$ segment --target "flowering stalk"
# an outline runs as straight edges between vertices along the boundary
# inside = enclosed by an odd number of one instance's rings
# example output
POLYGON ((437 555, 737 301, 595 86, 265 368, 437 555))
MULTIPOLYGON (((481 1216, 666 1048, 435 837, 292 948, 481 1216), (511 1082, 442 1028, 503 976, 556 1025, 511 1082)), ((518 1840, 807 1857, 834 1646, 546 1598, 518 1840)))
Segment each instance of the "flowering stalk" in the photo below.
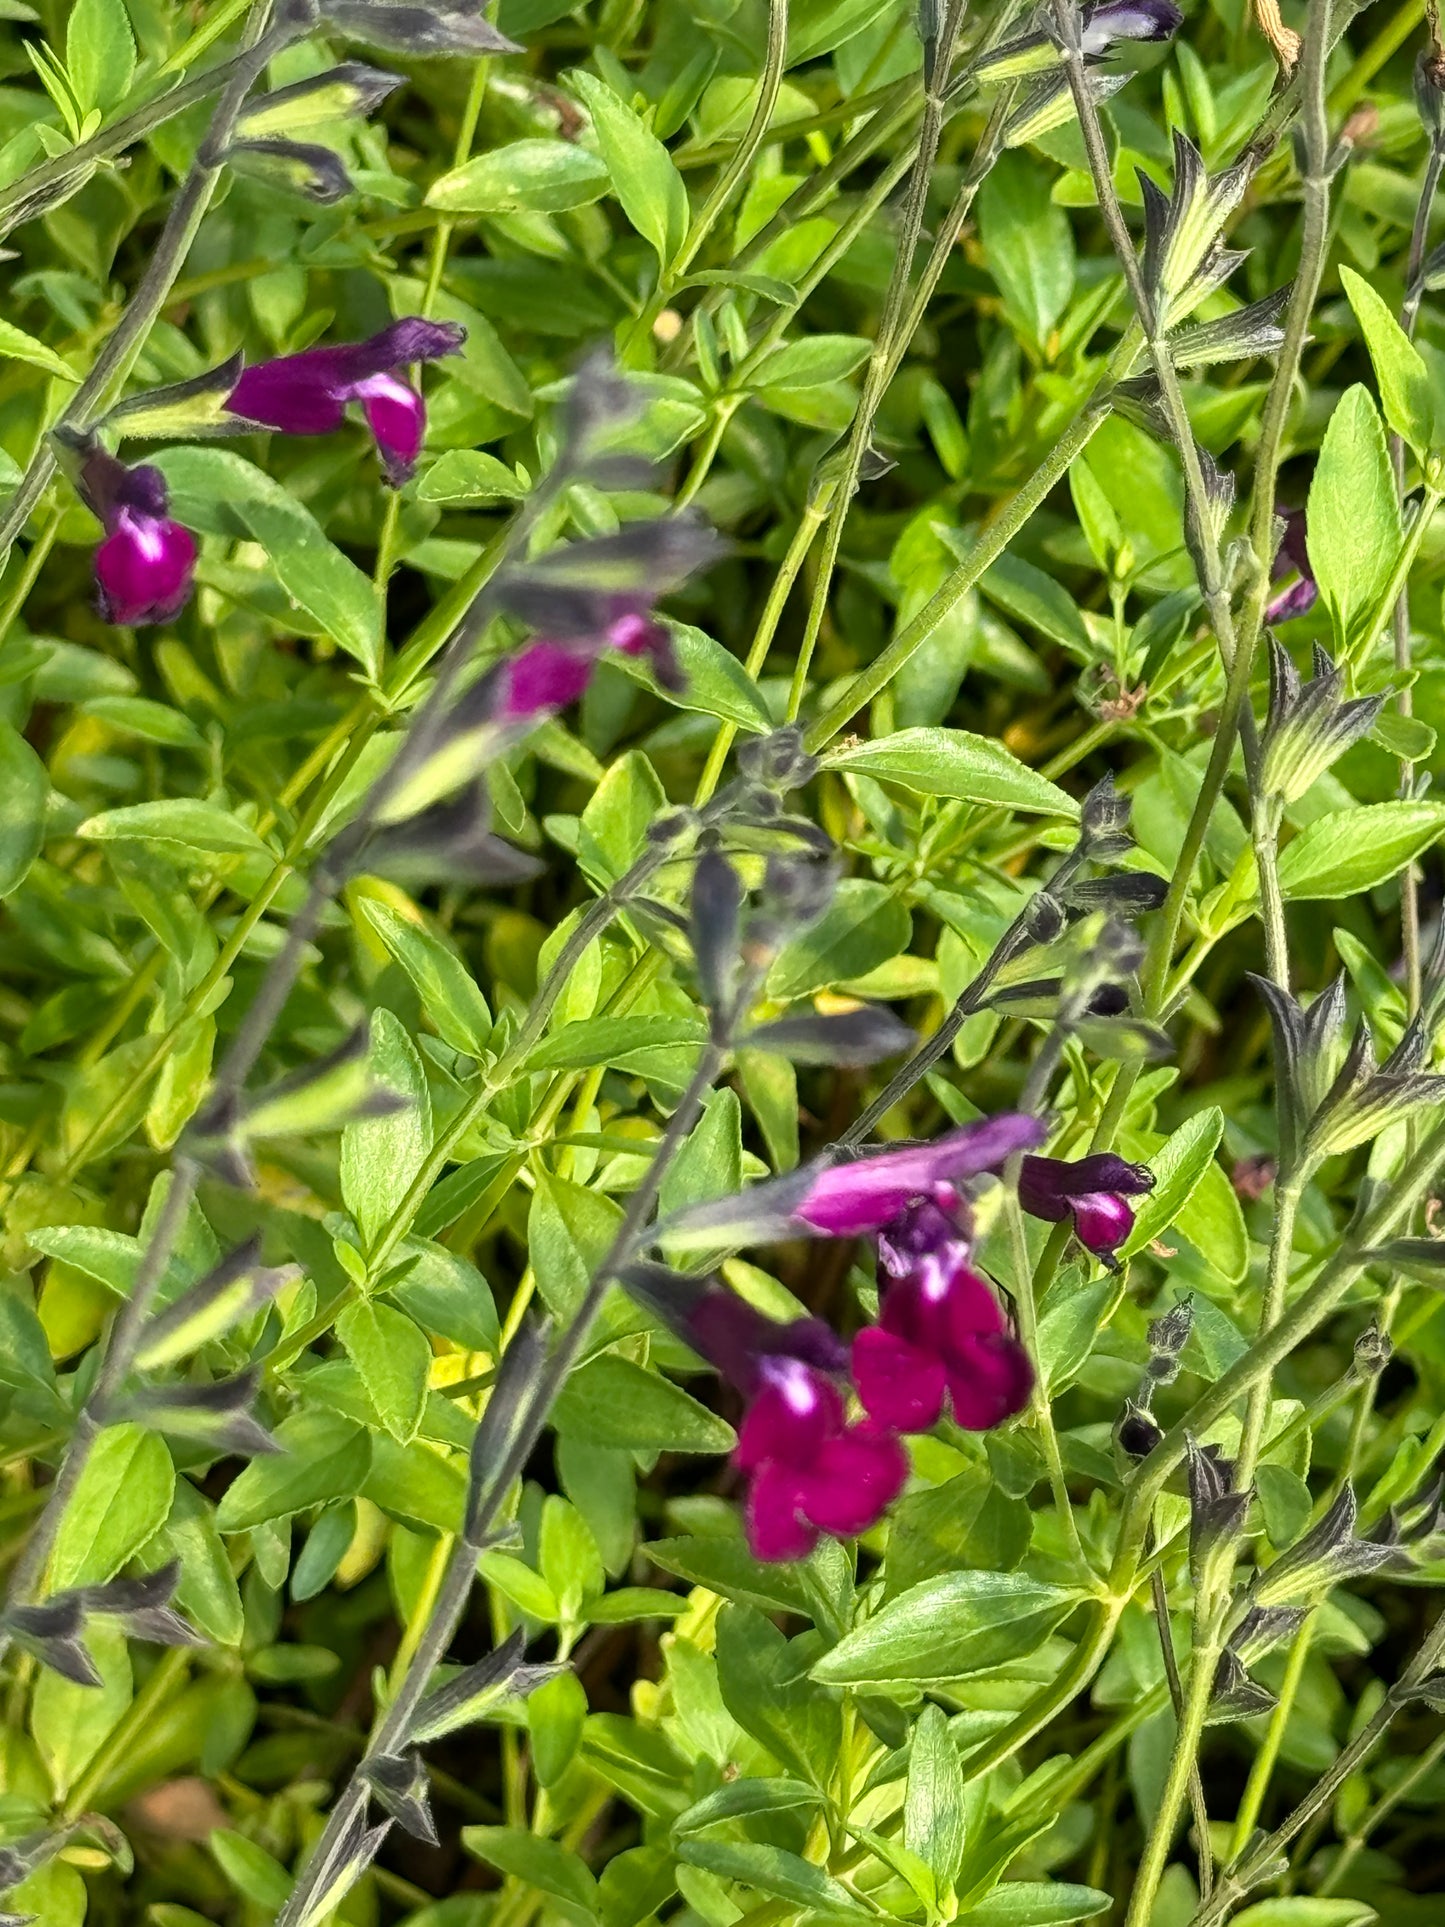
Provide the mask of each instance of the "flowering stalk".
MULTIPOLYGON (((300 24, 271 31, 272 0, 258 0, 247 22, 245 40, 188 173, 176 195, 141 280, 123 314, 52 429, 82 434, 116 399, 171 291, 207 210, 225 164, 225 153, 252 88, 281 45, 304 29, 300 24)), ((0 566, 56 472, 57 458, 50 438, 44 438, 0 515, 0 566)))

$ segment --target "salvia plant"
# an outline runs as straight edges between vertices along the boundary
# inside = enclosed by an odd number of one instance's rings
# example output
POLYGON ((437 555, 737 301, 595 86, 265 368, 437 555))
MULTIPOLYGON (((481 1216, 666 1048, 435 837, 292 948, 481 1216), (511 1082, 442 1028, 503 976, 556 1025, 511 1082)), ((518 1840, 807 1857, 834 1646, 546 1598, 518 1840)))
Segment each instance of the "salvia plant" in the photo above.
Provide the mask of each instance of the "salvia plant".
POLYGON ((1445 1922, 1445 1345, 1444 750, 1445 45, 1432 1, 998 0, 0 0, 0 1566, 0 1923, 145 1927, 941 1927, 1354 1927, 1445 1922))

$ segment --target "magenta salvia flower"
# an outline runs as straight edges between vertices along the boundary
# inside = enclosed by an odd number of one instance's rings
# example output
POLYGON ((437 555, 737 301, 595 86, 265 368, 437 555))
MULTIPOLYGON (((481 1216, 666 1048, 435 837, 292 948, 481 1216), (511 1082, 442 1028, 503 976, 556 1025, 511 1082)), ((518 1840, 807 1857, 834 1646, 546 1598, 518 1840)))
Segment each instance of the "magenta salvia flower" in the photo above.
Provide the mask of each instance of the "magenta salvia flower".
POLYGON ((590 637, 539 636, 502 667, 503 690, 498 715, 509 722, 532 722, 556 712, 584 694, 599 659, 610 647, 632 656, 647 655, 659 682, 673 690, 682 686, 668 631, 661 625, 630 606, 590 637))
POLYGON ((906 1452, 891 1431, 869 1420, 849 1423, 843 1389, 848 1367, 848 1348, 825 1322, 810 1317, 785 1323, 771 1319, 720 1284, 640 1264, 626 1273, 627 1288, 735 1386, 748 1401, 733 1462, 748 1476, 747 1533, 754 1556, 766 1561, 798 1559, 810 1552, 822 1533, 851 1538, 875 1524, 906 1483, 909 1465, 906 1452))
POLYGON ((934 1141, 830 1167, 818 1173, 792 1213, 802 1225, 827 1235, 845 1237, 877 1233, 897 1221, 910 1205, 927 1198, 950 1212, 958 1207, 957 1183, 1003 1165, 1015 1153, 1043 1142, 1046 1132, 1040 1121, 1023 1113, 1006 1113, 958 1128, 934 1141))
POLYGON ((1129 1199, 1152 1191, 1156 1178, 1146 1165, 1132 1163, 1112 1153, 1096 1153, 1074 1161, 1032 1156, 1023 1159, 1019 1182, 1019 1198, 1024 1209, 1034 1216, 1056 1223, 1071 1217, 1075 1234, 1084 1247, 1110 1264, 1117 1248, 1127 1239, 1136 1221, 1129 1199))
POLYGON ((933 1203, 915 1205, 878 1239, 883 1284, 879 1323, 858 1333, 852 1348, 852 1371, 862 1404, 879 1424, 902 1434, 929 1431, 948 1406, 957 1425, 969 1430, 988 1430, 1021 1410, 1029 1398, 1034 1376, 1028 1354, 1009 1331, 998 1301, 989 1283, 970 1266, 968 1245, 954 1219, 933 1203))
POLYGON ((760 1384, 741 1425, 734 1463, 749 1476, 746 1522, 750 1547, 761 1561, 793 1560, 807 1556, 823 1533, 850 1538, 872 1527, 901 1491, 908 1477, 909 1459, 897 1436, 868 1422, 847 1423, 844 1399, 835 1384, 815 1367, 795 1358, 768 1355, 758 1362, 760 1384))
POLYGON ((97 444, 86 453, 78 475, 78 490, 105 530, 105 538, 96 551, 94 564, 100 614, 105 621, 126 627, 170 621, 189 599, 198 551, 192 534, 169 516, 168 488, 160 471, 152 466, 129 467, 97 444))
POLYGON ((398 488, 410 477, 425 439, 426 416, 424 398, 402 378, 399 370, 460 351, 466 332, 457 324, 407 316, 360 343, 311 349, 246 368, 225 404, 227 412, 254 424, 297 435, 328 433, 342 425, 348 403, 359 402, 376 441, 388 482, 398 488))
POLYGON ((1278 624, 1306 614, 1316 604, 1318 587, 1308 555, 1306 510, 1302 509, 1280 511, 1285 522, 1285 532, 1273 564, 1271 580, 1278 582, 1294 574, 1295 579, 1270 601, 1265 611, 1266 623, 1278 624))

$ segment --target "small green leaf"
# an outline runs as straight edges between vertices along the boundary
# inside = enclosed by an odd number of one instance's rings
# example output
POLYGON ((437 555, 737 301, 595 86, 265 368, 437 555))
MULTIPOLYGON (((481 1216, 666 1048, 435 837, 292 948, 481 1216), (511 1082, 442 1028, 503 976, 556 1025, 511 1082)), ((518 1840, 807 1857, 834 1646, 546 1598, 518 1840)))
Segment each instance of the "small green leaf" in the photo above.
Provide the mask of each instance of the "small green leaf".
POLYGON ((393 1438, 404 1444, 417 1434, 425 1404, 433 1352, 424 1333, 406 1314, 387 1304, 359 1301, 347 1306, 336 1320, 337 1337, 354 1363, 380 1419, 393 1438))
POLYGON ((842 881, 821 918, 783 948, 769 972, 768 995, 786 1001, 807 996, 830 985, 857 979, 906 950, 911 932, 911 915, 898 893, 885 884, 870 879, 854 878, 842 881))
POLYGON ((1074 1594, 1018 1573, 956 1572, 922 1582, 896 1598, 848 1634, 813 1667, 814 1678, 836 1685, 907 1680, 918 1684, 961 1677, 1034 1652, 1076 1603, 1074 1594))
POLYGON ((1309 490, 1307 547, 1321 594, 1334 622, 1337 643, 1344 647, 1367 626, 1389 581, 1401 540, 1400 516, 1393 473, 1380 418, 1368 391, 1359 383, 1348 390, 1331 415, 1309 490))
POLYGON ((218 805, 193 798, 174 798, 116 808, 88 818, 79 826, 78 835, 99 841, 127 841, 159 846, 163 853, 188 857, 219 855, 260 856, 272 861, 272 852, 252 828, 232 812, 218 805))
POLYGON ((431 1146, 431 1110, 425 1072, 415 1047, 402 1024, 390 1011, 378 1010, 372 1015, 369 1071, 377 1087, 401 1101, 401 1107, 378 1116, 360 1118, 346 1125, 342 1135, 340 1174, 342 1198, 368 1245, 382 1232, 400 1207, 431 1146))
POLYGON ((483 1052, 493 1024, 486 1000, 455 951, 422 924, 405 917, 380 900, 363 896, 359 901, 360 913, 413 983, 441 1038, 455 1049, 477 1058, 483 1052))
POLYGON ((1396 800, 1341 810, 1315 820, 1287 845, 1279 858, 1279 885, 1286 900, 1337 900, 1357 895, 1384 883, 1429 849, 1445 829, 1445 804, 1396 800))
POLYGON ((557 1430, 598 1445, 640 1451, 667 1451, 718 1454, 729 1452, 736 1442, 732 1428, 678 1386, 617 1353, 604 1353, 572 1373, 552 1412, 557 1430))
POLYGON ((64 359, 53 350, 11 323, 0 320, 0 361, 11 360, 30 364, 69 382, 78 383, 81 377, 64 359))
POLYGON ((898 784, 919 794, 956 798, 972 802, 1076 819, 1079 805, 1064 791, 1017 759, 998 740, 955 729, 921 726, 833 750, 823 760, 828 767, 852 771, 898 784))
POLYGON ((500 214, 528 210, 556 212, 595 202, 608 189, 609 169, 605 160, 570 141, 526 138, 496 148, 439 177, 426 193, 427 204, 447 212, 500 214))
POLYGON ((81 108, 107 110, 123 99, 130 88, 135 66, 135 42, 124 0, 74 0, 67 27, 66 68, 81 108))
POLYGON ((1224 1118, 1218 1107, 1210 1107, 1192 1116, 1148 1159, 1156 1179, 1154 1190, 1139 1200, 1136 1210, 1135 1224, 1119 1255, 1130 1258, 1168 1230, 1202 1181, 1223 1134, 1224 1118))
POLYGON ((599 1916, 596 1880, 580 1857, 555 1841, 545 1839, 521 1827, 469 1826, 462 1829, 463 1846, 477 1858, 553 1901, 565 1918, 584 1927, 599 1916))
POLYGON ((162 1527, 170 1510, 175 1483, 174 1467, 164 1440, 134 1423, 106 1427, 96 1438, 61 1520, 49 1569, 52 1590, 107 1581, 162 1527))
POLYGON ((1363 333, 1374 366, 1387 421, 1396 434, 1421 456, 1440 442, 1436 400, 1423 359, 1380 294, 1347 264, 1340 267, 1341 282, 1363 333))
POLYGON ((51 788, 44 764, 18 731, 7 722, 0 722, 0 899, 11 894, 22 883, 43 847, 46 803, 51 788))
POLYGON ((217 1526, 222 1533, 234 1533, 320 1505, 326 1505, 355 1496, 366 1477, 371 1459, 371 1442, 366 1430, 346 1419, 322 1410, 303 1410, 281 1422, 274 1434, 281 1453, 252 1460, 229 1487, 218 1507, 217 1526))
POLYGON ((623 210, 633 227, 651 243, 663 267, 676 255, 686 235, 689 218, 688 198, 683 181, 664 145, 638 115, 600 79, 578 68, 569 77, 591 119, 602 157, 623 210))

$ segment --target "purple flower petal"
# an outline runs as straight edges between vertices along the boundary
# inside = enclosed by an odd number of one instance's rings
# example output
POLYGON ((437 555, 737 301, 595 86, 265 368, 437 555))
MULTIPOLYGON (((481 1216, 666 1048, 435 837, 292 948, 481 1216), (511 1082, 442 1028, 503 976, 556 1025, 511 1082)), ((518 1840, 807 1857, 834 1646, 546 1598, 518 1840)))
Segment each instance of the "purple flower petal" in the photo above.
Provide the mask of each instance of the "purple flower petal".
POLYGON ((1169 0, 1107 0, 1104 4, 1089 9, 1085 15, 1081 37, 1082 50, 1087 57, 1098 58, 1108 53, 1115 43, 1124 40, 1156 42, 1170 38, 1183 22, 1182 12, 1169 0))
POLYGON ((558 711, 583 694, 590 681, 595 663, 588 654, 544 638, 533 642, 502 668, 505 690, 499 714, 508 720, 521 722, 558 711))
POLYGON ((330 432, 341 426, 345 418, 345 399, 336 382, 335 359, 340 350, 315 348, 293 356, 280 358, 245 369, 225 404, 225 411, 254 423, 288 433, 304 435, 330 432))
POLYGON ((354 392, 375 438, 390 486, 400 487, 410 478, 424 443, 426 423, 425 404, 421 395, 399 378, 390 374, 379 374, 359 383, 354 392))
POLYGON ((1318 598, 1317 582, 1312 577, 1306 576, 1299 579, 1270 601, 1265 610, 1265 621, 1271 625, 1277 625, 1306 614, 1313 608, 1318 598))
POLYGON ((97 549, 94 562, 100 614, 105 621, 127 627, 170 621, 189 598, 197 552, 196 544, 190 533, 175 521, 123 507, 109 519, 110 533, 97 549))
POLYGON ((776 1463, 767 1463, 755 1471, 749 1486, 745 1517, 748 1541, 755 1558, 773 1564, 805 1558, 816 1544, 820 1533, 801 1516, 800 1482, 795 1472, 776 1463))
POLYGON ((909 1476, 909 1459, 899 1440, 889 1432, 857 1424, 838 1437, 826 1442, 800 1488, 801 1508, 806 1519, 821 1530, 839 1537, 854 1537, 874 1526, 902 1490, 909 1476))
POLYGON ((961 1128, 930 1143, 826 1168, 816 1176, 794 1214, 800 1222, 825 1235, 847 1237, 877 1232, 901 1215, 912 1202, 937 1197, 941 1188, 998 1167, 1016 1152, 1040 1143, 1046 1134, 1041 1121, 1021 1113, 1005 1113, 961 1128))
POLYGON ((880 1326, 867 1326, 853 1338, 852 1371, 859 1398, 870 1416, 879 1424, 904 1435, 929 1431, 939 1420, 947 1393, 947 1380, 942 1360, 880 1326))
POLYGON ((794 1359, 766 1358, 759 1365, 760 1388, 743 1418, 733 1459, 740 1468, 749 1471, 774 1460, 802 1470, 811 1463, 827 1439, 841 1431, 844 1417, 843 1399, 830 1381, 813 1369, 794 1359))
POLYGON ((1033 1368, 1027 1353, 1018 1341, 1007 1335, 990 1335, 970 1339, 948 1366, 949 1401, 955 1423, 965 1430, 989 1430, 1025 1408, 1033 1385, 1033 1368))
POLYGON ((421 397, 396 377, 396 370, 459 351, 466 333, 457 325, 408 316, 360 343, 314 348, 245 369, 225 405, 228 412, 249 421, 292 434, 328 433, 342 424, 346 402, 361 400, 392 481, 405 480, 419 454, 425 429, 425 412, 421 397))
POLYGON ((1128 1203, 1114 1193, 1102 1192, 1080 1196, 1073 1201, 1073 1217, 1075 1234, 1086 1249, 1099 1255, 1110 1255, 1128 1238, 1134 1227, 1135 1215, 1128 1203))

